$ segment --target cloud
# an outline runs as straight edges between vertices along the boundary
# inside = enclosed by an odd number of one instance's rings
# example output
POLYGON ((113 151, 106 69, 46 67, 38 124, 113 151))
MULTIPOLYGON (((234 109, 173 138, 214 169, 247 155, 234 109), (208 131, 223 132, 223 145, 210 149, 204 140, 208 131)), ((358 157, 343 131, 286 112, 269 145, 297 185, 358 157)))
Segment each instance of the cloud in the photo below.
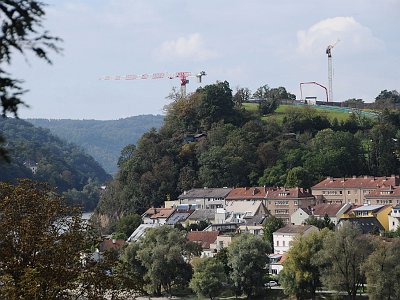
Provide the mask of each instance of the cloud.
POLYGON ((336 17, 323 20, 311 26, 309 29, 300 31, 297 34, 297 38, 298 42, 297 51, 302 54, 313 53, 316 51, 320 52, 320 51, 338 40, 344 45, 346 52, 367 52, 381 50, 384 46, 383 42, 374 36, 371 30, 357 22, 353 17, 336 17))
POLYGON ((185 59, 196 61, 203 61, 217 57, 216 53, 206 48, 203 39, 199 33, 194 33, 186 37, 179 37, 178 39, 164 42, 155 52, 155 56, 162 60, 185 59))

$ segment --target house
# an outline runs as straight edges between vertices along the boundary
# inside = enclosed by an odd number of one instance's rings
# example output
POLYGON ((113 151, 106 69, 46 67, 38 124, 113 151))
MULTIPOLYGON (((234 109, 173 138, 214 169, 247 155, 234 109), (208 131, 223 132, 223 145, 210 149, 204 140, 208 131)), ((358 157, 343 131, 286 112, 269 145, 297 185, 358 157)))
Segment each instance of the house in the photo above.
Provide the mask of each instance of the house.
POLYGON ((395 206, 397 207, 393 207, 391 212, 388 217, 389 223, 389 230, 392 231, 397 230, 400 224, 400 206, 395 206))
POLYGON ((142 215, 143 224, 159 224, 161 225, 166 224, 168 218, 174 213, 175 209, 173 208, 152 208, 154 207, 150 208, 144 213, 142 215))
POLYGON ((318 228, 312 225, 287 225, 284 227, 279 229, 273 233, 273 240, 274 254, 282 254, 287 252, 296 236, 303 235, 307 235, 312 232, 318 232, 319 230, 318 228))
POLYGON ((272 190, 267 191, 265 200, 266 206, 270 214, 280 219, 282 219, 285 224, 290 224, 290 217, 298 208, 302 207, 306 207, 315 205, 315 199, 313 195, 307 190, 296 187, 297 188, 280 188, 272 190))
POLYGON ((329 203, 350 203, 358 205, 364 204, 364 200, 367 195, 381 187, 386 186, 398 186, 400 182, 399 177, 393 175, 390 177, 378 177, 368 176, 358 177, 354 176, 351 178, 338 178, 328 177, 311 188, 313 194, 318 202, 329 203))
POLYGON ((232 233, 236 232, 239 226, 239 224, 237 223, 215 223, 217 224, 212 224, 210 225, 202 231, 218 231, 222 233, 232 233))
POLYGON ((229 246, 232 242, 234 238, 233 236, 229 235, 219 235, 214 243, 210 244, 210 249, 212 254, 214 255, 223 249, 229 247, 229 246))
POLYGON ((365 217, 361 218, 357 217, 352 217, 348 218, 343 218, 339 220, 338 226, 340 227, 345 222, 350 222, 358 226, 363 234, 369 234, 373 233, 374 234, 378 234, 385 231, 385 229, 379 221, 374 217, 365 217))
POLYGON ((211 248, 210 250, 210 245, 215 242, 219 234, 219 231, 192 231, 187 233, 186 238, 189 241, 194 242, 200 244, 202 248, 202 252, 201 257, 212 257, 213 255, 211 248))
POLYGON ((364 204, 371 205, 387 205, 396 206, 400 205, 400 188, 399 186, 387 185, 389 186, 384 185, 383 186, 373 191, 366 195, 365 194, 364 204))
POLYGON ((174 225, 180 223, 184 223, 187 219, 195 210, 188 204, 179 204, 173 212, 168 218, 166 222, 167 225, 174 225))
POLYGON ((100 253, 102 253, 106 251, 114 250, 117 251, 121 250, 124 244, 125 244, 125 240, 121 239, 106 239, 99 244, 99 249, 100 253))
POLYGON ((352 205, 348 203, 347 204, 329 203, 321 203, 314 206, 306 208, 300 208, 291 215, 291 224, 295 225, 299 225, 304 224, 306 219, 313 215, 317 218, 322 219, 328 216, 333 224, 337 224, 339 219, 344 213, 352 208, 352 205))
POLYGON ((267 257, 269 257, 269 274, 274 275, 278 275, 283 268, 283 263, 286 259, 287 258, 287 254, 271 254, 267 257))
POLYGON ((211 224, 216 223, 215 221, 215 217, 216 213, 214 209, 196 209, 187 219, 186 221, 187 225, 196 224, 200 222, 201 221, 206 221, 206 222, 211 224))
POLYGON ((267 220, 268 216, 264 215, 264 216, 255 215, 257 216, 246 216, 242 219, 244 219, 244 224, 240 225, 238 229, 239 234, 240 233, 250 233, 254 235, 263 235, 263 227, 267 220))
POLYGON ((180 204, 188 204, 197 205, 197 208, 204 209, 210 209, 225 208, 225 200, 227 196, 232 189, 230 188, 210 188, 204 187, 206 188, 199 188, 193 189, 186 191, 178 197, 180 204))
POLYGON ((257 216, 261 217, 269 215, 269 213, 265 206, 262 202, 253 200, 253 201, 242 200, 238 200, 228 201, 227 199, 225 209, 228 214, 228 218, 224 222, 233 223, 244 223, 244 217, 252 217, 257 216))
POLYGON ((160 226, 162 225, 157 223, 151 224, 141 224, 130 236, 127 240, 128 243, 133 242, 137 242, 140 238, 144 237, 146 231, 150 228, 155 228, 160 226))
MULTIPOLYGON (((340 220, 349 220, 353 223, 358 223, 362 225, 362 221, 355 221, 349 219, 360 219, 367 218, 369 222, 370 220, 375 218, 384 230, 389 231, 389 215, 392 210, 392 206, 378 205, 365 205, 361 206, 352 209, 346 214, 344 214, 340 220)), ((364 224, 369 227, 375 224, 364 224)))

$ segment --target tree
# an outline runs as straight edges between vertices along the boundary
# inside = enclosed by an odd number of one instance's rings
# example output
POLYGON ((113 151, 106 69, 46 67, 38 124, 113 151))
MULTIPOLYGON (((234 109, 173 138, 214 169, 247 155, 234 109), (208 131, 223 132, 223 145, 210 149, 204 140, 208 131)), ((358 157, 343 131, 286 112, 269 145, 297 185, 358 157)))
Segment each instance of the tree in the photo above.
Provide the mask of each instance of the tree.
POLYGON ((270 243, 270 245, 273 245, 273 232, 274 232, 281 228, 285 226, 285 225, 282 220, 274 216, 270 216, 272 217, 267 218, 266 222, 263 227, 263 236, 266 241, 270 243))
MULTIPOLYGON (((52 63, 48 56, 48 51, 51 50, 58 52, 61 50, 57 45, 59 38, 51 36, 47 31, 42 29, 42 23, 44 19, 45 13, 44 9, 45 5, 43 2, 31 0, 21 1, 9 0, 11 1, 3 1, 0 5, 1 24, 0 45, 0 65, 8 64, 12 64, 12 53, 15 51, 23 54, 26 52, 32 52, 38 57, 50 63, 52 63)), ((24 92, 20 85, 21 81, 10 77, 8 73, 1 66, 0 71, 0 98, 4 116, 9 112, 17 116, 18 105, 24 104, 20 97, 24 92)))
POLYGON ((122 233, 127 237, 129 237, 136 229, 140 225, 142 220, 141 216, 137 214, 132 213, 130 214, 124 215, 117 223, 116 227, 116 231, 120 233, 122 233))
POLYGON ((400 267, 399 263, 400 251, 400 240, 396 238, 389 242, 378 240, 375 251, 369 256, 363 268, 365 272, 368 286, 368 292, 370 299, 400 299, 400 267))
POLYGON ((144 278, 147 283, 148 281, 147 290, 157 295, 161 295, 163 288, 167 293, 171 294, 172 286, 186 285, 190 280, 192 273, 190 265, 186 263, 183 255, 186 253, 187 246, 187 242, 184 235, 185 233, 176 229, 165 226, 148 229, 145 236, 141 242, 140 247, 137 253, 137 257, 146 270, 144 278))
POLYGON ((271 253, 271 247, 269 243, 261 238, 250 234, 242 234, 236 238, 228 248, 228 264, 232 270, 230 275, 236 294, 243 293, 243 292, 250 298, 261 293, 264 286, 264 276, 267 272, 266 268, 268 261, 267 253, 271 253))
POLYGON ((198 295, 208 297, 212 300, 221 293, 223 286, 226 281, 226 278, 223 264, 214 258, 204 258, 194 264, 194 273, 189 285, 192 290, 198 295))
POLYGON ((279 275, 281 284, 284 289, 285 294, 294 295, 299 299, 308 299, 310 298, 315 299, 316 290, 321 285, 320 278, 320 272, 319 267, 315 262, 317 256, 319 252, 323 247, 323 241, 328 231, 324 230, 320 232, 314 232, 306 236, 302 236, 293 242, 289 250, 287 258, 283 264, 283 269, 279 275))
POLYGON ((356 299, 357 290, 365 283, 365 272, 362 267, 373 250, 373 246, 371 239, 368 235, 362 235, 359 227, 348 222, 344 222, 336 232, 329 232, 326 236, 323 243, 323 247, 318 258, 318 262, 321 268, 321 278, 324 285, 331 289, 338 291, 343 291, 347 292, 349 299, 356 299))
POLYGON ((400 100, 400 95, 398 91, 397 90, 387 91, 389 90, 384 90, 380 92, 380 93, 375 99, 375 104, 377 107, 382 109, 387 108, 396 108, 398 104, 399 106, 400 100))
POLYGON ((327 214, 325 214, 324 218, 318 218, 313 215, 309 216, 305 221, 306 226, 307 225, 311 225, 315 226, 320 229, 326 228, 330 230, 333 230, 335 227, 335 225, 331 220, 327 214))
POLYGON ((80 211, 66 206, 62 198, 51 191, 46 184, 38 183, 27 180, 23 180, 14 185, 0 182, 0 234, 1 238, 0 247, 0 296, 7 299, 56 299, 68 296, 68 291, 79 287, 78 279, 82 266, 82 259, 81 255, 86 248, 85 231, 85 225, 81 218, 80 211))
POLYGON ((300 166, 290 169, 287 175, 285 187, 296 187, 309 188, 311 187, 313 183, 312 176, 306 169, 300 166))
POLYGON ((251 96, 251 91, 247 88, 237 88, 236 91, 235 95, 233 96, 233 100, 235 107, 240 108, 244 102, 248 102, 251 96))

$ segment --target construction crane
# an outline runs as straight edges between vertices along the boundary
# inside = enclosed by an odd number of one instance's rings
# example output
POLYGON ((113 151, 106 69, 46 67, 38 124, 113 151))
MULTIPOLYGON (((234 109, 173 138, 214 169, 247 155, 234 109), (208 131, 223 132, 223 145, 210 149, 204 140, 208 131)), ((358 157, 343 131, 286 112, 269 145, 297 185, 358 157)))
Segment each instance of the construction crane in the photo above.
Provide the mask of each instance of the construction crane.
POLYGON ((196 74, 191 72, 177 72, 173 73, 167 72, 153 73, 149 74, 147 73, 140 75, 131 74, 127 75, 107 76, 101 77, 100 80, 137 80, 158 79, 170 79, 179 78, 181 87, 181 97, 184 98, 186 97, 186 86, 189 82, 188 78, 195 77, 200 84, 202 81, 202 77, 207 75, 204 70, 196 74))
POLYGON ((304 82, 300 83, 301 100, 303 100, 303 98, 302 85, 309 84, 311 84, 316 85, 321 87, 325 90, 326 94, 326 102, 328 102, 328 91, 326 87, 318 83, 313 81, 314 82, 304 82))
POLYGON ((329 101, 333 102, 333 98, 332 81, 333 76, 332 61, 332 50, 337 44, 340 40, 339 39, 332 45, 328 45, 327 50, 326 48, 326 53, 328 56, 328 81, 329 97, 329 101))

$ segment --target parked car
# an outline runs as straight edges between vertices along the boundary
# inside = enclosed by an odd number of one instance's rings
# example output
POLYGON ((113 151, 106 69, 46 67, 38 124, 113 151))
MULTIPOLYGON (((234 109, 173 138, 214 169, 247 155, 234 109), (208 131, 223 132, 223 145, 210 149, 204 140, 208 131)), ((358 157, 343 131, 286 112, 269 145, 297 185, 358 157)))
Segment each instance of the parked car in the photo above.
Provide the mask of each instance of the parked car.
POLYGON ((275 281, 269 281, 266 283, 265 284, 266 287, 271 287, 278 286, 278 283, 275 281))

